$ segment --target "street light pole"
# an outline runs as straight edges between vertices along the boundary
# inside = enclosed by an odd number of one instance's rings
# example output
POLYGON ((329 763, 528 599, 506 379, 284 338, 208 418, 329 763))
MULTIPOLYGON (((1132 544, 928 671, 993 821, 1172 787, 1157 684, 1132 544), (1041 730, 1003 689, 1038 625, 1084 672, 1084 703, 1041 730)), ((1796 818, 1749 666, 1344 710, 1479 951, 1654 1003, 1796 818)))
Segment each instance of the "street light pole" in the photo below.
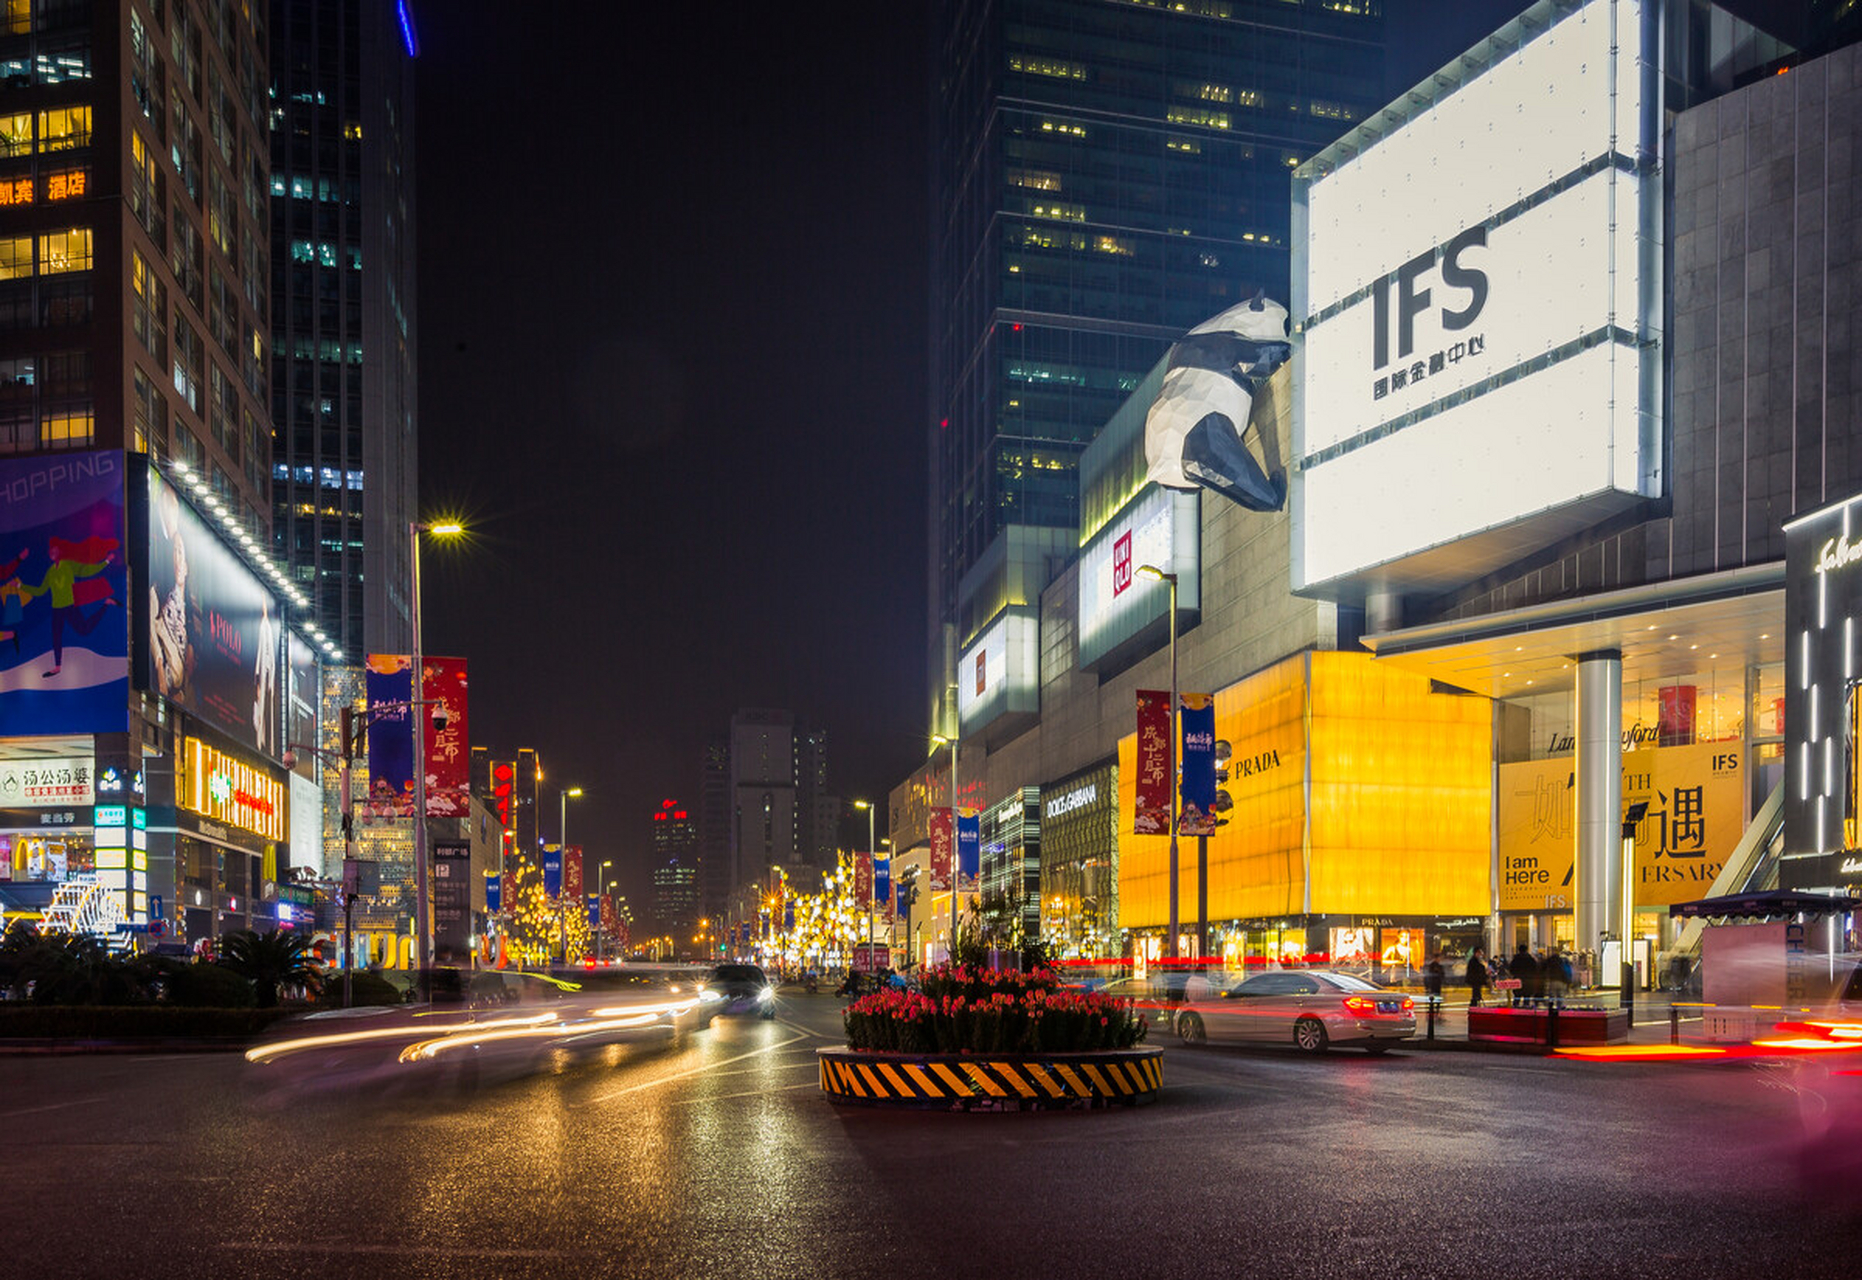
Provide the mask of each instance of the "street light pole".
POLYGON ((559 790, 559 860, 561 868, 558 888, 559 946, 563 963, 568 964, 563 897, 567 882, 567 869, 569 853, 566 837, 566 812, 568 798, 582 796, 581 787, 572 787, 559 790))
POLYGON ((1148 564, 1137 569, 1138 574, 1166 582, 1169 588, 1169 640, 1171 732, 1170 831, 1168 877, 1168 928, 1165 955, 1170 960, 1178 959, 1178 937, 1180 928, 1179 820, 1179 767, 1180 739, 1177 634, 1177 606, 1178 576, 1148 564))
POLYGON ((598 881, 596 923, 595 927, 598 961, 605 962, 605 923, 602 908, 605 901, 605 871, 612 867, 612 860, 601 862, 598 871, 598 881))
POLYGON ((877 883, 876 879, 875 804, 865 800, 854 800, 854 807, 867 810, 869 821, 869 839, 867 855, 869 862, 869 887, 868 898, 864 906, 868 919, 867 960, 870 965, 875 938, 874 906, 877 883))
POLYGON ((455 534, 463 531, 459 525, 410 522, 408 526, 411 576, 412 678, 411 716, 413 767, 415 783, 414 848, 416 893, 416 919, 415 940, 417 973, 424 994, 430 963, 429 882, 427 860, 424 707, 424 662, 421 614, 420 539, 421 533, 455 534))

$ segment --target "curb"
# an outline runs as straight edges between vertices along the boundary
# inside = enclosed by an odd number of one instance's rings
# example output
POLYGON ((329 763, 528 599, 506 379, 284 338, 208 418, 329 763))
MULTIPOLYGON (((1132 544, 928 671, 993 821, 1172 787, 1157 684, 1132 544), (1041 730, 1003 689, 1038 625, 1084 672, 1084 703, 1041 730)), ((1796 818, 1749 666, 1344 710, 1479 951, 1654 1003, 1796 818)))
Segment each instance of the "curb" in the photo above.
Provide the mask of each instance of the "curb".
POLYGON ((1154 1102, 1162 1083, 1163 1050, 1154 1047, 1072 1053, 975 1055, 965 1054, 910 1054, 830 1048, 817 1049, 821 1091, 832 1101, 857 1105, 928 1110, 995 1112, 1098 1109, 1154 1102))

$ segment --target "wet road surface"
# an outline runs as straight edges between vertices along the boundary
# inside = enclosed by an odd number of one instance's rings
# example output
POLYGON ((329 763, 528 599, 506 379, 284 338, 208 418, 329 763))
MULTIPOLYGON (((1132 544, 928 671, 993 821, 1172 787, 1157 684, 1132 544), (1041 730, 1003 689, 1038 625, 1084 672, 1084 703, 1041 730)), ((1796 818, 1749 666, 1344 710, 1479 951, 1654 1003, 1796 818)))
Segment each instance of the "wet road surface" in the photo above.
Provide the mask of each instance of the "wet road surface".
POLYGON ((700 1032, 543 1059, 525 1069, 321 1090, 265 1087, 266 1075, 236 1055, 0 1057, 0 1148, 10 1172, 0 1274, 56 1276, 881 1276, 1196 1276, 1557 1277, 1852 1276, 1862 1262, 1862 1165, 1804 1160, 1805 1117, 1831 1084, 1828 1064, 1583 1064, 1460 1052, 1401 1051, 1385 1056, 1167 1047, 1164 1092, 1156 1106, 1091 1114, 957 1115, 833 1107, 818 1092, 814 1049, 838 1042, 838 1002, 825 995, 785 997, 779 1020, 725 1019, 700 1032))

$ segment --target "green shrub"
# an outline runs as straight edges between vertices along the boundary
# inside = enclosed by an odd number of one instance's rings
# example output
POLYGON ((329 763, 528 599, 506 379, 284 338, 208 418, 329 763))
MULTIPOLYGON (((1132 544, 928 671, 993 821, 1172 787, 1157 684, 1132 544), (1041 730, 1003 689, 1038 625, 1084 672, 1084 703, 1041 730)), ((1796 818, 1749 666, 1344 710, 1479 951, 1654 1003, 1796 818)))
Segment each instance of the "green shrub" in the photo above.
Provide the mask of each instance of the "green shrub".
MULTIPOLYGON (((359 969, 350 975, 353 991, 351 1003, 354 1007, 396 1005, 405 1003, 404 992, 376 971, 359 969)), ((326 1008, 342 1008, 344 1001, 344 977, 339 971, 328 975, 318 996, 317 1005, 326 1008)))
POLYGON ((251 1008, 255 1002, 252 984, 244 977, 221 965, 198 962, 177 967, 168 974, 165 981, 166 997, 170 1004, 191 1008, 214 1008, 237 1009, 251 1008))

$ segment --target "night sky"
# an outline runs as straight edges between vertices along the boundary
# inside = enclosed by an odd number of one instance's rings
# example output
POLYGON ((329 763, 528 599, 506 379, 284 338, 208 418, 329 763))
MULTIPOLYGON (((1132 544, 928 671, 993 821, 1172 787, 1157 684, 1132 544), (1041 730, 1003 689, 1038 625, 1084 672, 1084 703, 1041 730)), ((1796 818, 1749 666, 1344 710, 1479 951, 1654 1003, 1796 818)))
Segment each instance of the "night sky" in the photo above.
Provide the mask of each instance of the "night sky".
MULTIPOLYGON (((423 517, 459 516, 473 532, 462 544, 429 542, 422 559, 426 650, 471 660, 471 739, 502 758, 534 746, 544 760, 543 829, 554 840, 560 785, 586 789, 570 807, 570 839, 623 872, 620 888, 641 903, 647 894, 649 812, 666 796, 696 805, 701 746, 740 706, 784 707, 829 733, 830 788, 846 797, 883 798, 925 754, 927 262, 927 5, 903 0, 798 5, 624 5, 550 0, 513 25, 510 5, 449 0, 417 5, 420 491, 423 517)), ((1515 0, 1434 4, 1388 0, 1395 88, 1412 83, 1523 6, 1515 0)))

